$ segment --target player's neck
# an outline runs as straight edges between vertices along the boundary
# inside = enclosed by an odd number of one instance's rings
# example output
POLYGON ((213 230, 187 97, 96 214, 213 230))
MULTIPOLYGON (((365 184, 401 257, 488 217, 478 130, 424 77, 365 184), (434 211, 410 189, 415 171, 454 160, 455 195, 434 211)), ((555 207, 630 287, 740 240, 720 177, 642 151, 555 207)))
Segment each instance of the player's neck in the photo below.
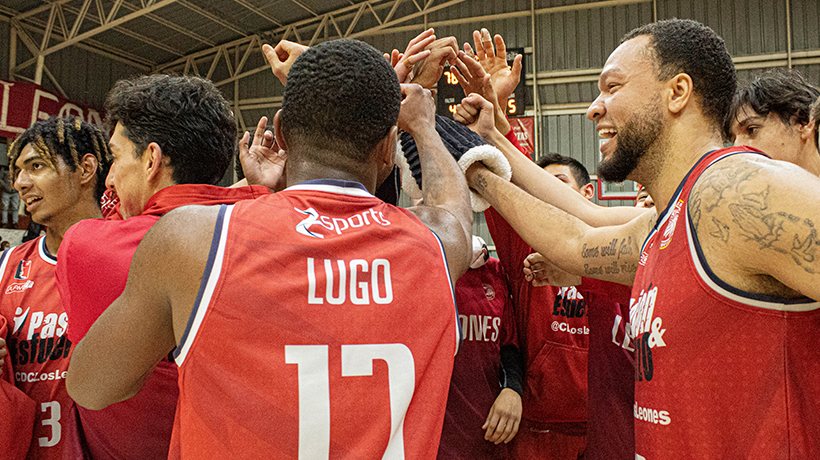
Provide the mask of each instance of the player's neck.
POLYGON ((302 161, 290 161, 294 157, 289 156, 288 163, 286 164, 287 176, 287 185, 292 186, 309 180, 318 179, 334 179, 358 182, 364 185, 367 190, 371 193, 375 193, 376 188, 377 174, 370 168, 366 165, 359 164, 341 165, 328 165, 314 162, 302 161))
POLYGON ((690 129, 670 132, 668 137, 655 150, 651 155, 646 155, 647 167, 641 168, 652 172, 650 176, 637 181, 644 185, 659 207, 663 209, 672 198, 678 186, 692 168, 707 152, 722 148, 723 143, 719 134, 715 132, 708 134, 709 130, 707 125, 694 130, 690 129))
POLYGON ((817 176, 820 176, 820 153, 813 140, 809 140, 810 144, 805 147, 804 152, 801 152, 802 156, 801 164, 797 165, 817 176))
POLYGON ((46 246, 50 254, 56 255, 63 238, 67 230, 72 226, 81 220, 96 218, 101 218, 102 216, 100 209, 94 201, 84 200, 88 202, 79 203, 71 210, 61 215, 57 219, 53 219, 47 225, 45 238, 46 246))

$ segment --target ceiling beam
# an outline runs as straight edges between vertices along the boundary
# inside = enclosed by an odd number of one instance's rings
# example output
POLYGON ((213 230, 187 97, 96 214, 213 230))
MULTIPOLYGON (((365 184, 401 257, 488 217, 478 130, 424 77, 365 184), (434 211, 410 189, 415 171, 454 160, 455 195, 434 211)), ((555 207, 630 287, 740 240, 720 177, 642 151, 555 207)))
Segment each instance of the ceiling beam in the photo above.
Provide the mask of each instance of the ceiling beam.
POLYGON ((244 7, 273 24, 280 27, 284 25, 275 18, 266 13, 249 2, 245 0, 233 0, 237 3, 244 7))
MULTIPOLYGON (((129 21, 143 16, 151 12, 173 3, 178 0, 159 0, 148 5, 143 8, 130 13, 115 19, 111 18, 112 20, 103 25, 98 26, 55 45, 47 48, 41 54, 45 56, 77 43, 106 31, 114 28, 129 21)), ((59 7, 55 4, 54 8, 59 7)))
POLYGON ((244 37, 248 35, 239 26, 225 20, 216 15, 213 14, 186 0, 179 0, 179 4, 185 7, 230 30, 244 37))

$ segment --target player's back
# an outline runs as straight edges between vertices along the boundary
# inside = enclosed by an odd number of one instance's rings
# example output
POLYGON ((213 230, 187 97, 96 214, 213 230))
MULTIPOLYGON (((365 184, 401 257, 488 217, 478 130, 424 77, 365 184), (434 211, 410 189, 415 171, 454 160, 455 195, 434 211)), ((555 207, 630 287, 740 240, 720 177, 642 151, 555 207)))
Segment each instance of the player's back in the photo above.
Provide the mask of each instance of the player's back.
POLYGON ((172 458, 257 458, 261 455, 271 458, 435 458, 457 341, 456 316, 447 268, 439 241, 414 215, 372 197, 360 184, 328 180, 308 182, 268 197, 221 208, 209 260, 189 325, 175 354, 180 368, 180 401, 172 446, 172 458))

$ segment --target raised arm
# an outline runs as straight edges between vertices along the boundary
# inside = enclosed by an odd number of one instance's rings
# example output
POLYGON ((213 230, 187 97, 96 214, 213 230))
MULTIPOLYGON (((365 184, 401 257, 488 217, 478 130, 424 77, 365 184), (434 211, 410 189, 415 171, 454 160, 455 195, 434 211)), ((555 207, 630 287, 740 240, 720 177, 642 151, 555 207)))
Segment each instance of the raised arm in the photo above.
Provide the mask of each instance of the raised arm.
POLYGON ((469 268, 471 253, 472 212, 469 193, 464 176, 459 167, 444 145, 435 129, 435 107, 431 92, 418 85, 401 85, 404 96, 398 122, 399 128, 412 134, 418 149, 422 175, 423 204, 409 209, 437 234, 442 241, 446 252, 451 276, 455 280, 469 268))
POLYGON ((71 397, 81 406, 96 410, 134 396, 157 363, 175 348, 188 320, 206 263, 218 207, 188 206, 172 211, 157 222, 144 238, 133 258, 126 286, 121 296, 102 314, 75 348, 67 374, 66 387, 71 397))
MULTIPOLYGON (((528 193, 574 216, 593 227, 621 225, 649 212, 643 208, 617 207, 605 207, 594 204, 572 190, 551 174, 543 170, 523 154, 503 135, 496 129, 480 129, 478 122, 468 125, 491 144, 497 147, 509 161, 513 172, 512 181, 528 193)), ((471 94, 461 102, 464 111, 479 114, 483 111, 493 110, 493 104, 476 94, 471 94)), ((462 115, 461 120, 467 121, 462 115)))
POLYGON ((570 273, 629 285, 633 283, 639 260, 640 247, 654 224, 656 216, 654 212, 642 214, 624 225, 595 228, 549 204, 541 201, 492 173, 481 165, 476 165, 467 171, 468 184, 490 202, 502 215, 523 239, 537 251, 552 261, 561 269, 570 273))

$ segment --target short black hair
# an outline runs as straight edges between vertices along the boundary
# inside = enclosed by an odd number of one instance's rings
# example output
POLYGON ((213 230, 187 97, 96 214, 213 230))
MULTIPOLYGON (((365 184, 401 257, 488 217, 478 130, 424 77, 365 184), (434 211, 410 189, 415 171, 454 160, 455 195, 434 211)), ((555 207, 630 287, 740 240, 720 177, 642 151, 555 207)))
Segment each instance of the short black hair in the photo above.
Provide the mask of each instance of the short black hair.
POLYGON ((811 107, 820 95, 820 91, 808 82, 801 73, 795 70, 777 69, 771 69, 754 78, 749 85, 739 89, 735 95, 729 117, 730 122, 735 121, 742 107, 747 106, 760 115, 765 117, 770 113, 775 113, 786 126, 796 123, 804 125, 809 123, 811 118, 811 107))
POLYGON ((16 169, 16 162, 23 149, 29 145, 45 160, 49 162, 55 170, 58 170, 58 157, 62 159, 64 163, 72 172, 76 171, 83 156, 87 154, 93 154, 98 162, 95 195, 97 206, 105 190, 105 181, 111 161, 111 156, 108 144, 108 138, 104 132, 92 124, 85 122, 80 118, 72 116, 62 117, 53 116, 48 119, 38 121, 21 134, 17 138, 11 145, 8 152, 10 175, 13 184, 20 171, 16 169))
POLYGON ((587 184, 591 183, 590 177, 587 169, 580 162, 573 158, 555 153, 551 152, 539 158, 536 162, 537 165, 543 169, 548 166, 556 164, 559 165, 564 165, 569 167, 578 186, 582 187, 587 184))
POLYGON ((155 74, 127 79, 118 81, 108 95, 105 105, 107 123, 112 130, 118 122, 124 128, 123 133, 136 147, 135 155, 140 155, 151 142, 156 142, 162 150, 163 155, 168 156, 173 169, 172 178, 177 184, 216 184, 222 179, 236 151, 237 131, 235 121, 228 102, 211 82, 198 77, 155 74))
POLYGON ((664 82, 679 73, 687 73, 693 81, 693 91, 700 99, 701 109, 705 116, 710 119, 725 138, 728 131, 728 116, 737 85, 735 67, 722 39, 710 28, 694 20, 672 18, 641 26, 626 34, 621 43, 639 36, 647 35, 651 38, 650 48, 654 55, 656 79, 664 82))
POLYGON ((395 72, 380 52, 368 44, 356 40, 340 39, 325 42, 307 49, 295 62, 289 72, 287 84, 284 91, 281 113, 282 134, 292 142, 321 151, 328 150, 336 152, 350 160, 365 162, 378 143, 382 141, 397 122, 401 103, 401 89, 395 72))

